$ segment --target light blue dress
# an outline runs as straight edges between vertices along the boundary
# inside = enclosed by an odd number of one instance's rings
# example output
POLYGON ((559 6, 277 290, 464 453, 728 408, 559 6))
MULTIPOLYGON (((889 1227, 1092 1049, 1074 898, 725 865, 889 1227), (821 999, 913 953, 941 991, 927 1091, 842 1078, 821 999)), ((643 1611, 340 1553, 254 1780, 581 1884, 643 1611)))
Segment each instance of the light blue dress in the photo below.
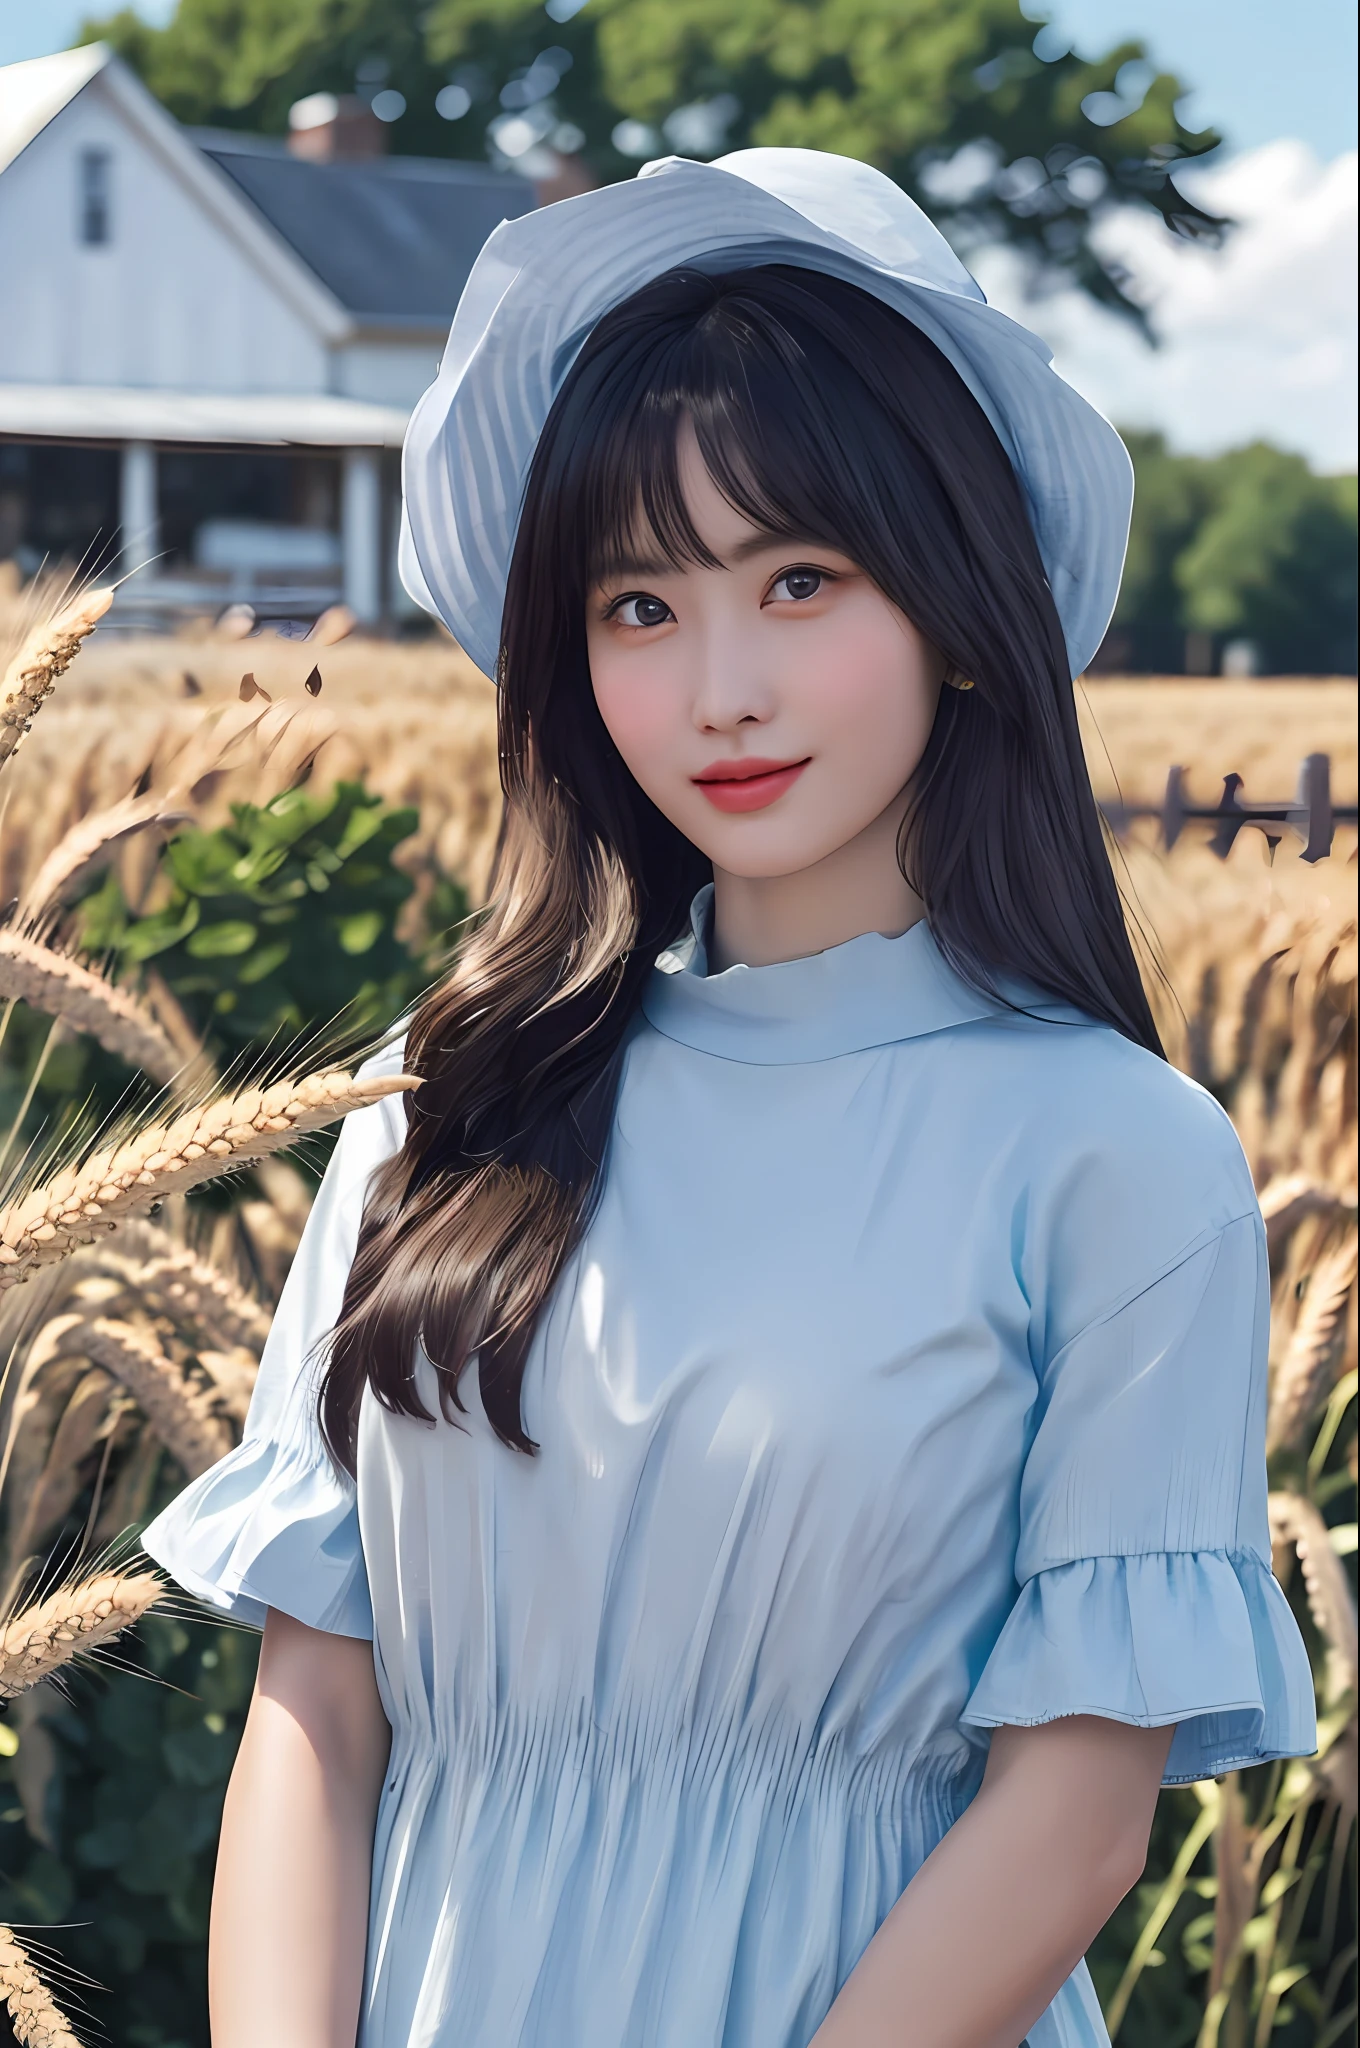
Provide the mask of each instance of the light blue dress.
MULTIPOLYGON (((395 1418, 365 1398, 355 1487, 328 1463, 315 1424, 315 1347, 335 1318, 369 1173, 404 1134, 399 1099, 348 1119, 276 1316, 243 1444, 187 1489, 147 1532, 147 1547, 188 1590, 249 1621, 275 1606, 319 1628, 372 1639, 394 1745, 378 1816, 362 2048, 805 2048, 877 1926, 980 1785, 990 1728, 1085 1712, 1175 1729, 1167 1783, 1314 1749, 1313 1693, 1303 1644, 1270 1569, 1263 1445, 1268 1293, 1262 1220, 1235 1132, 1209 1094, 1113 1032, 1049 1002, 1022 1018, 975 994, 949 970, 924 922, 893 941, 870 935, 788 964, 705 974, 705 892, 685 951, 662 956, 630 1041, 599 1211, 539 1324, 523 1388, 533 1459, 496 1441, 468 1375, 466 1428, 395 1418)), ((1084 1966, 1030 2032, 1031 2048, 1096 2048, 1108 2039, 1084 1966)))

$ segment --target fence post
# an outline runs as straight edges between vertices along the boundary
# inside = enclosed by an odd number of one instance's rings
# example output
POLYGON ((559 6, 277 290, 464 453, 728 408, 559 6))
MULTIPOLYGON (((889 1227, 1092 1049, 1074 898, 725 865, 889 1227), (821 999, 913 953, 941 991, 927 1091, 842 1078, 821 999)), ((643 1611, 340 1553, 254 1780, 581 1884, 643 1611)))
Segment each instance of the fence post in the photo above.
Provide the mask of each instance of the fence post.
POLYGON ((1306 826, 1306 843, 1301 855, 1304 861, 1315 863, 1329 856, 1334 833, 1334 823, 1330 789, 1330 759, 1327 753, 1312 753, 1305 758, 1300 769, 1298 791, 1299 806, 1303 813, 1302 823, 1306 826))

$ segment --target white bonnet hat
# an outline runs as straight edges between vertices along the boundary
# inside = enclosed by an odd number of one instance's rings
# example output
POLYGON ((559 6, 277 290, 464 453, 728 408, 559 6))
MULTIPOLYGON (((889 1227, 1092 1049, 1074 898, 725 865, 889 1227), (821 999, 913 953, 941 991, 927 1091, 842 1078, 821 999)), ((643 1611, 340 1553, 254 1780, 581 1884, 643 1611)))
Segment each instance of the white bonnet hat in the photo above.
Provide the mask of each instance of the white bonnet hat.
POLYGON ((585 340, 604 314, 679 264, 719 272, 765 264, 803 265, 867 289, 913 322, 946 355, 986 412, 1019 476, 1063 628, 1073 676, 1083 671, 1104 636, 1118 594, 1132 502, 1132 464, 1115 429, 1051 368, 1051 352, 1035 335, 987 304, 979 287, 923 211, 884 174, 858 161, 812 150, 765 148, 737 151, 709 164, 670 157, 644 166, 636 179, 594 190, 500 224, 480 251, 457 307, 439 373, 414 410, 404 444, 400 577, 415 601, 439 616, 482 671, 494 673, 508 568, 531 460, 549 409, 585 340))

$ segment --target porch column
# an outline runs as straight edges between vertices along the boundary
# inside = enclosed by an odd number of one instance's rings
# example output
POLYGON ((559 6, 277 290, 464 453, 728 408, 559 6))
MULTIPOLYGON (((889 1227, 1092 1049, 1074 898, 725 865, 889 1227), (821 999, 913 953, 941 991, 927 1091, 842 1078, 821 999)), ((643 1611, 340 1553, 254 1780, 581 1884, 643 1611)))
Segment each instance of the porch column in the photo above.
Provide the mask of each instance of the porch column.
POLYGON ((341 503, 341 535, 345 602, 360 623, 375 624, 382 615, 381 562, 381 452, 376 448, 356 447, 345 450, 343 459, 341 503))
POLYGON ((149 442, 128 442, 121 449, 119 509, 121 566, 124 574, 151 563, 160 551, 156 449, 149 442))

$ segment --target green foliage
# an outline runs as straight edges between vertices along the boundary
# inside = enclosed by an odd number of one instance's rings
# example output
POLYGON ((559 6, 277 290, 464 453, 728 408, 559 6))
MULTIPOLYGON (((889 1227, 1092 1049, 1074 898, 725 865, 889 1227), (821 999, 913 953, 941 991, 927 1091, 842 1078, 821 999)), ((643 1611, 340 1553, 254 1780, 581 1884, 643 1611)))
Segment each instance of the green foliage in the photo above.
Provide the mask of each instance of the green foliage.
POLYGON ((393 850, 416 828, 416 811, 388 807, 357 783, 342 783, 327 792, 291 789, 262 807, 236 804, 231 824, 214 830, 190 829, 173 838, 162 855, 166 895, 147 915, 131 916, 114 873, 80 907, 80 944, 87 953, 112 955, 123 972, 152 962, 200 1028, 228 1055, 285 1044, 309 1028, 338 1019, 346 1029, 370 1032, 389 1023, 426 983, 427 973, 395 935, 396 917, 414 886, 392 863, 393 850))
POLYGON ((386 66, 386 76, 369 82, 370 96, 381 82, 404 92, 412 109, 403 119, 399 146, 417 153, 448 154, 451 129, 434 111, 433 98, 443 81, 426 56, 420 0, 183 0, 167 28, 150 28, 131 8, 84 24, 80 39, 109 41, 174 115, 182 121, 284 133, 291 102, 313 91, 353 92, 359 65, 376 60, 386 66))
POLYGON ((1204 634, 1219 651, 1231 639, 1248 639, 1257 647, 1262 673, 1354 674, 1356 666, 1356 478, 1314 475, 1304 458, 1258 442, 1215 458, 1172 455, 1159 434, 1125 433, 1136 471, 1134 517, 1122 589, 1105 665, 1147 672, 1179 672, 1185 665, 1186 634, 1204 634))
MULTIPOLYGON (((105 1676, 81 1675, 66 1699, 44 1687, 37 1719, 20 1711, 18 1752, 0 1761, 0 1916, 8 1923, 58 1927, 62 1959, 103 1987, 83 1994, 91 2016, 112 2048, 207 2048, 205 1948, 214 1852, 224 1794, 253 1684, 258 1641, 253 1634, 152 1616, 142 1623, 118 1661, 138 1668, 105 1676)), ((167 1498, 181 1482, 171 1476, 167 1498)))
POLYGON ((1312 672, 1354 673, 1356 667, 1357 515, 1356 477, 1313 476, 1304 458, 1258 443, 1219 458, 1217 501, 1189 547, 1178 558, 1175 571, 1188 625, 1219 637, 1246 636, 1261 646, 1267 667, 1312 672))
MULTIPOLYGON (((81 31, 108 39, 180 119, 284 132, 290 103, 311 91, 401 90, 408 109, 390 129, 393 148, 407 153, 498 157, 496 123, 527 69, 546 47, 567 51, 572 66, 526 110, 542 144, 578 151, 598 178, 629 176, 641 154, 711 157, 744 144, 812 145, 867 159, 891 174, 962 242, 998 237, 1105 302, 1140 319, 1090 238, 1091 221, 1114 202, 1152 207, 1181 233, 1213 233, 1219 225, 1175 189, 1173 166, 1216 145, 1217 135, 1185 129, 1175 111, 1187 87, 1149 63, 1142 42, 1125 40, 1091 63, 1075 56, 1055 28, 1029 20, 1017 0, 741 0, 595 0, 565 21, 554 21, 539 0, 182 0, 170 24, 151 30, 126 9, 81 31), (461 120, 440 120, 434 97, 447 82, 462 84, 472 104, 461 120), (625 155, 614 141, 621 119, 639 128, 625 155)), ((519 168, 534 170, 534 151, 521 150, 519 168)))

